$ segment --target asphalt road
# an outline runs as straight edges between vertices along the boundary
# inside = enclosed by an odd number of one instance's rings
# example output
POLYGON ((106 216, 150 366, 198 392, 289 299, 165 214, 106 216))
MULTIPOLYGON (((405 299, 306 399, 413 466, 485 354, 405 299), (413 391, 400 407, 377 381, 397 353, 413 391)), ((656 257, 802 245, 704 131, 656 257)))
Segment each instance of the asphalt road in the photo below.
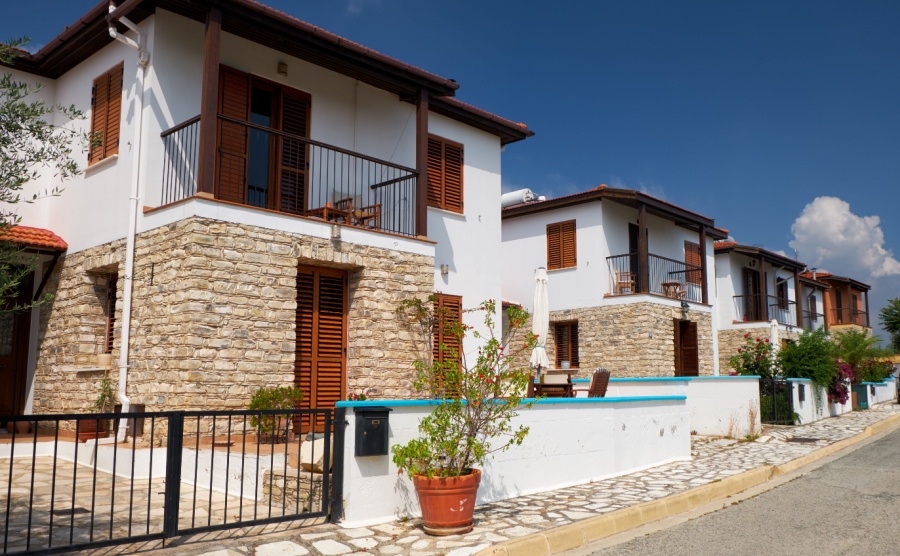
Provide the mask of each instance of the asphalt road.
POLYGON ((593 552, 596 556, 641 555, 687 556, 708 555, 855 555, 900 555, 900 429, 802 476, 759 495, 689 521, 618 545, 593 552))

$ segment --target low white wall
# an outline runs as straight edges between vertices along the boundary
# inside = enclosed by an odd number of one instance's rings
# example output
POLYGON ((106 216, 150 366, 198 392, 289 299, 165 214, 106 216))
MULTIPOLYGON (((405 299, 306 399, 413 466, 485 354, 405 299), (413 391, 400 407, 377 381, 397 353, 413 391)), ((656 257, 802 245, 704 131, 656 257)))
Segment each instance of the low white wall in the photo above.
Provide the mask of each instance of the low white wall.
MULTIPOLYGON (((761 428, 759 405, 759 378, 754 376, 703 376, 699 377, 665 377, 611 378, 606 396, 639 396, 680 395, 687 396, 687 406, 691 419, 691 431, 701 435, 743 437, 753 432, 758 433, 761 428), (754 419, 751 428, 751 415, 754 419)), ((586 397, 590 379, 574 379, 576 397, 586 397)))
POLYGON ((891 377, 879 383, 863 383, 869 387, 869 395, 870 405, 887 402, 894 401, 896 400, 896 385, 894 377, 891 377), (874 385, 874 396, 873 394, 873 390, 874 385))
MULTIPOLYGON (((522 445, 496 456, 486 464, 477 500, 479 504, 585 483, 671 462, 690 460, 690 422, 685 398, 681 396, 648 396, 631 398, 555 399, 537 401, 531 408, 522 408, 513 425, 525 424, 531 430, 522 445)), ((390 456, 354 457, 354 444, 356 429, 352 408, 362 406, 388 406, 392 408, 389 418, 389 446, 402 444, 418 436, 418 421, 431 411, 433 401, 399 401, 339 402, 339 406, 348 408, 345 444, 344 493, 344 527, 355 527, 389 521, 401 517, 421 514, 412 483, 406 475, 399 475, 390 456)))
POLYGON ((793 384, 792 392, 793 402, 793 409, 799 419, 799 424, 808 424, 829 417, 837 416, 852 411, 852 402, 849 396, 845 404, 832 403, 828 401, 826 388, 815 386, 810 379, 790 378, 786 379, 793 384), (817 407, 816 396, 817 389, 822 400, 821 408, 817 407), (800 402, 800 388, 802 384, 804 391, 804 401, 800 402))
MULTIPOLYGON (((112 474, 114 458, 117 477, 132 478, 132 459, 134 459, 134 479, 148 479, 152 470, 152 478, 165 478, 166 468, 166 448, 159 447, 133 450, 120 448, 114 451, 112 444, 97 444, 92 440, 81 443, 69 440, 59 440, 57 448, 56 457, 64 461, 73 462, 77 460, 79 464, 93 468, 95 464, 98 471, 112 474)), ((10 458, 11 452, 14 458, 54 457, 54 441, 23 442, 17 441, 13 451, 11 443, 0 444, 0 458, 10 458)))

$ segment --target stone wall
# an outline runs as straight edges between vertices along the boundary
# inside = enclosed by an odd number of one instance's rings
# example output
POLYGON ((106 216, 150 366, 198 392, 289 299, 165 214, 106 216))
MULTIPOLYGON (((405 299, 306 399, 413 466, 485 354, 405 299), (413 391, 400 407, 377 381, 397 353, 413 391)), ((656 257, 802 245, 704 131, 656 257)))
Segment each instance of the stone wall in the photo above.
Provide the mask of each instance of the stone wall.
MULTIPOLYGON (((738 353, 737 350, 744 345, 746 333, 755 341, 756 338, 770 338, 770 329, 769 325, 764 324, 760 327, 748 328, 719 330, 718 334, 720 375, 729 375, 733 370, 729 363, 729 359, 738 353)), ((780 329, 779 334, 779 338, 784 338, 796 341, 799 337, 799 333, 795 331, 788 333, 780 329)))
MULTIPOLYGON (((145 404, 147 411, 245 408, 257 387, 291 384, 294 374, 296 279, 298 263, 347 269, 349 278, 347 369, 348 390, 370 389, 375 397, 413 398, 412 364, 417 352, 414 340, 393 313, 398 302, 412 296, 425 297, 433 292, 433 257, 418 255, 194 217, 140 234, 136 242, 130 366, 127 395, 133 403, 145 404)), ((123 281, 124 241, 118 241, 62 258, 47 287, 57 298, 42 311, 35 391, 34 413, 83 411, 94 401, 102 371, 68 372, 90 366, 102 350, 105 298, 103 275, 119 270, 117 313, 121 316, 123 281)), ((117 330, 113 355, 117 363, 120 334, 117 330)))
MULTIPOLYGON (((552 365, 555 361, 556 354, 553 322, 578 321, 580 371, 578 376, 587 378, 596 367, 608 368, 614 377, 650 377, 674 375, 674 319, 681 319, 681 309, 654 302, 636 302, 630 303, 551 312, 547 351, 552 365)), ((710 312, 688 311, 687 319, 697 322, 700 376, 714 374, 712 343, 712 324, 710 312)))

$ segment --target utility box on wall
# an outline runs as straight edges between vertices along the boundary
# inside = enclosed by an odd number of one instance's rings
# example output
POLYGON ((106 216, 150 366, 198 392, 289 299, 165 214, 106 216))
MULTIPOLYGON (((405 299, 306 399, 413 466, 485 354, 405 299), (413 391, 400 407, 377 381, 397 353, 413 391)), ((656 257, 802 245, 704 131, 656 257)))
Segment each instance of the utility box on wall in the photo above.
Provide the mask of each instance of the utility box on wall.
POLYGON ((354 407, 356 419, 355 450, 355 456, 359 457, 388 455, 389 447, 389 416, 390 408, 382 406, 374 406, 370 407, 354 407))

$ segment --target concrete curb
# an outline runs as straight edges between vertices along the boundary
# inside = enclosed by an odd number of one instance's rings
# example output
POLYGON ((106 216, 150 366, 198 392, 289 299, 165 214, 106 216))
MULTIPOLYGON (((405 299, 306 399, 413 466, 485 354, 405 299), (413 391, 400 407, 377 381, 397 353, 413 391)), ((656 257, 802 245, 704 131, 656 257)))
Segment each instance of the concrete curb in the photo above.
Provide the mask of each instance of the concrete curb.
POLYGON ((778 466, 766 465, 714 482, 656 500, 640 504, 512 540, 503 542, 481 550, 474 556, 548 556, 579 548, 612 535, 630 530, 652 522, 678 515, 709 503, 724 499, 766 482, 775 476, 789 473, 827 457, 875 435, 900 426, 900 414, 896 414, 867 427, 861 433, 834 443, 778 466))

